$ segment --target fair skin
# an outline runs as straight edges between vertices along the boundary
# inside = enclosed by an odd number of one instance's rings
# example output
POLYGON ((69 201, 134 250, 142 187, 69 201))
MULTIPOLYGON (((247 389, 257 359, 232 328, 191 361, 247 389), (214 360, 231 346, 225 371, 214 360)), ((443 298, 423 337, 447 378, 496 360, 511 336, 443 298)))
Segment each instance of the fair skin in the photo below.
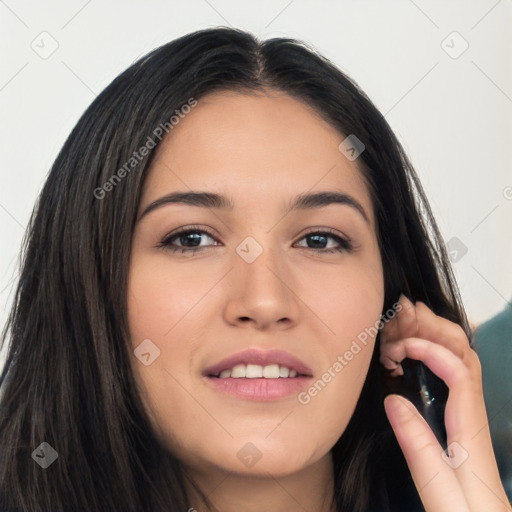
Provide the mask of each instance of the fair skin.
MULTIPOLYGON (((333 481, 330 449, 346 428, 358 400, 367 373, 375 341, 373 336, 307 404, 298 400, 298 391, 266 400, 256 393, 263 388, 248 377, 245 395, 228 394, 216 386, 220 379, 204 372, 220 361, 244 349, 254 349, 260 352, 277 348, 297 357, 311 369, 306 376, 293 379, 307 390, 347 351, 360 332, 376 324, 382 312, 384 293, 382 268, 371 199, 355 161, 350 161, 337 149, 344 137, 302 102, 275 91, 256 96, 220 91, 203 98, 163 141, 145 181, 132 246, 129 279, 128 310, 133 349, 146 339, 161 352, 148 366, 133 357, 133 367, 146 407, 160 439, 180 460, 214 505, 221 511, 303 510, 329 512, 333 481), (233 204, 233 209, 158 201, 172 192, 207 192, 226 196, 233 204), (343 194, 346 200, 312 208, 288 210, 295 196, 323 191, 343 194), (190 231, 189 235, 173 236, 181 229, 190 231), (199 245, 198 252, 181 252, 199 245)), ((419 419, 400 415, 395 401, 387 399, 386 408, 409 462, 414 474, 425 470, 411 448, 419 419)), ((391 321, 386 347, 392 347, 394 362, 405 356, 426 359, 391 321)), ((445 339, 434 326, 432 332, 442 341, 430 340, 430 345, 442 344, 445 339)), ((191 490, 192 506, 201 511, 200 500, 191 490)), ((431 313, 427 320, 433 326, 443 321, 431 313)), ((481 456, 490 455, 486 445, 481 456)))

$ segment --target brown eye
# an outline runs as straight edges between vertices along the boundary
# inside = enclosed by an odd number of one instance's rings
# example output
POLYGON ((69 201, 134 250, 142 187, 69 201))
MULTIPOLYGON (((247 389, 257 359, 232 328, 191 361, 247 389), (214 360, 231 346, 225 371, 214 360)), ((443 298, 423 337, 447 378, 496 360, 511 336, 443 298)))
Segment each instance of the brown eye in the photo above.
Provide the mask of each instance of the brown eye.
POLYGON ((319 231, 309 233, 300 240, 308 240, 306 247, 302 246, 300 247, 308 248, 320 253, 346 252, 350 252, 353 250, 353 246, 350 240, 328 231, 326 232, 319 231), (335 244, 328 247, 329 240, 333 240, 335 244))
POLYGON ((188 228, 165 236, 158 245, 157 247, 173 252, 189 253, 193 253, 211 246, 211 244, 202 244, 202 242, 208 239, 216 240, 212 235, 203 229, 192 228, 188 228))

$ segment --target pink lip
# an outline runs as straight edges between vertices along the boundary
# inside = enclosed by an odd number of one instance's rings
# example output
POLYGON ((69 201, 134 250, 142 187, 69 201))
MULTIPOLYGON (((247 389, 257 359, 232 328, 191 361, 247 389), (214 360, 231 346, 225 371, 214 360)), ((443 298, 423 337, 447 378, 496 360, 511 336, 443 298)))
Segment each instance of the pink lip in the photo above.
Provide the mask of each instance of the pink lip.
POLYGON ((237 398, 262 402, 283 399, 292 395, 296 395, 310 384, 311 377, 303 377, 270 379, 260 378, 227 378, 205 377, 206 382, 216 390, 227 394, 237 398))
POLYGON ((295 370, 299 376, 303 376, 312 377, 312 370, 303 361, 284 351, 275 349, 269 350, 248 349, 237 353, 204 370, 203 375, 209 377, 218 376, 223 370, 230 369, 238 364, 255 364, 263 366, 274 364, 287 367, 291 370, 295 370))
POLYGON ((308 385, 312 377, 312 370, 301 360, 282 350, 267 350, 250 349, 235 354, 204 370, 203 375, 207 383, 215 389, 232 396, 248 400, 261 401, 268 401, 282 399, 299 392, 308 385), (274 364, 287 367, 297 372, 297 377, 269 379, 263 378, 219 378, 218 376, 223 370, 230 369, 238 364, 257 364, 263 366, 274 364))

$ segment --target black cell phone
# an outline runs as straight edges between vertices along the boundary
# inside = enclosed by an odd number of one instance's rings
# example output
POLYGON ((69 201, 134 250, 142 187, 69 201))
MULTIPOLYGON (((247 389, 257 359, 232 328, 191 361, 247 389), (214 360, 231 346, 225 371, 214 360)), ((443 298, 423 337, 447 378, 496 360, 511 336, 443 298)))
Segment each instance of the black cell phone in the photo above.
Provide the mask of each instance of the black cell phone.
POLYGON ((401 363, 403 369, 404 375, 396 377, 389 377, 386 379, 391 392, 403 396, 413 403, 432 430, 438 441, 445 451, 447 447, 447 436, 444 419, 445 408, 449 390, 444 381, 436 375, 422 362, 406 358, 401 363))

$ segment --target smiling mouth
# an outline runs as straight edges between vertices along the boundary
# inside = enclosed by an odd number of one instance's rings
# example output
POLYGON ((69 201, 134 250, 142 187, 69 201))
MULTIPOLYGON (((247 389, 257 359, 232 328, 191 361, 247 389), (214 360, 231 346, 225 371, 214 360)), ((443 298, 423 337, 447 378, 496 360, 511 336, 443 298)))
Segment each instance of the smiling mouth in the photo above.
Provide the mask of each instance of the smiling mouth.
POLYGON ((214 374, 207 375, 210 377, 224 379, 228 378, 239 379, 255 379, 259 378, 270 379, 285 379, 308 376, 310 376, 299 372, 286 366, 277 364, 271 364, 263 366, 256 364, 238 364, 230 368, 226 369, 214 374))
POLYGON ((203 370, 202 375, 207 386, 225 396, 239 400, 263 402, 284 400, 288 400, 305 388, 313 377, 313 370, 297 357, 286 351, 279 349, 266 350, 261 348, 253 347, 229 356, 221 361, 203 370))
POLYGON ((215 379, 266 379, 271 380, 296 379, 302 377, 313 377, 312 369, 295 356, 286 351, 278 349, 267 350, 259 348, 253 347, 234 354, 211 366, 204 369, 202 373, 204 377, 215 379))

